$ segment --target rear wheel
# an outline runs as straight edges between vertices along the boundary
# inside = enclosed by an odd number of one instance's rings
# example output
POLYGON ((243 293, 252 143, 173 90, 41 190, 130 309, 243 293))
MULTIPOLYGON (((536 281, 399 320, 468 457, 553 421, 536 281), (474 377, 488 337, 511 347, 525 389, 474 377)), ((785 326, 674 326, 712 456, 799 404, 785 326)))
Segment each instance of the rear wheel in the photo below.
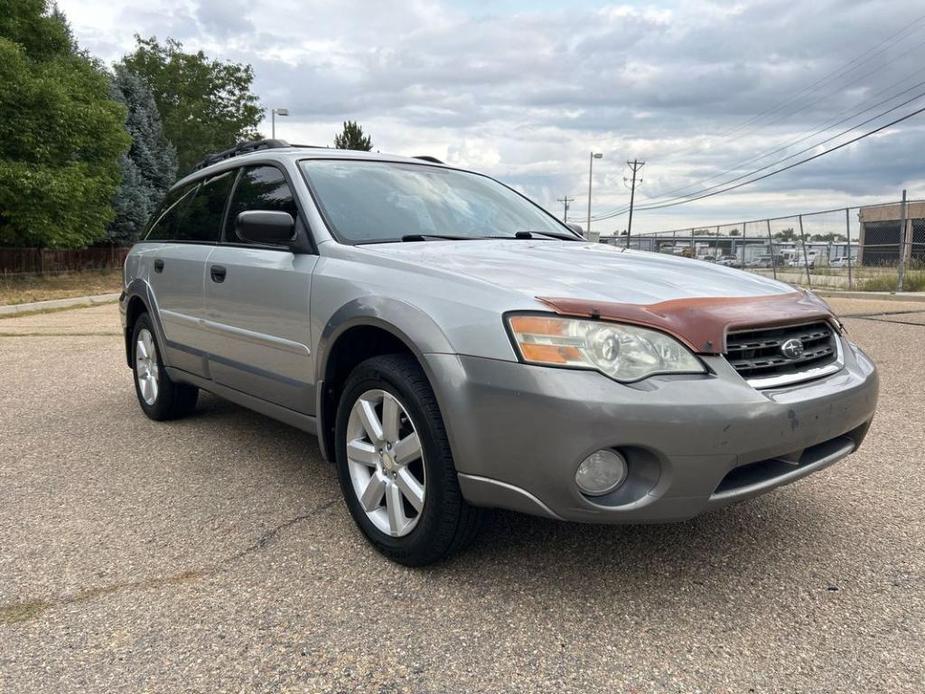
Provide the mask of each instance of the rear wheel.
POLYGON ((403 355, 387 355, 370 359, 357 366, 349 377, 341 395, 336 424, 336 455, 339 478, 346 503, 355 521, 370 543, 390 559, 406 565, 425 565, 442 559, 467 545, 477 532, 481 511, 468 505, 462 497, 443 421, 432 390, 421 368, 413 358, 403 355))
POLYGON ((142 409, 149 418, 159 421, 180 418, 190 413, 195 407, 198 396, 198 388, 187 384, 173 382, 165 371, 157 345, 151 320, 148 314, 144 313, 136 320, 133 331, 133 370, 137 397, 142 409))

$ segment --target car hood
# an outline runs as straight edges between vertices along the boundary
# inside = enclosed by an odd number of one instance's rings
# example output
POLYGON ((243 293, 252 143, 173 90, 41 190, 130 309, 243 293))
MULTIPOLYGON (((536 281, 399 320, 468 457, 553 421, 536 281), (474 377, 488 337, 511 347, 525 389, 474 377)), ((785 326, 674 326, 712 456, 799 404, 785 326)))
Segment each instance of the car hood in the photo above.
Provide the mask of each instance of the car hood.
POLYGON ((538 240, 472 240, 468 241, 437 241, 364 246, 375 255, 418 265, 425 270, 475 279, 534 297, 575 298, 645 304, 690 297, 738 297, 780 294, 793 290, 788 285, 750 273, 697 260, 662 254, 622 249, 607 244, 538 240))

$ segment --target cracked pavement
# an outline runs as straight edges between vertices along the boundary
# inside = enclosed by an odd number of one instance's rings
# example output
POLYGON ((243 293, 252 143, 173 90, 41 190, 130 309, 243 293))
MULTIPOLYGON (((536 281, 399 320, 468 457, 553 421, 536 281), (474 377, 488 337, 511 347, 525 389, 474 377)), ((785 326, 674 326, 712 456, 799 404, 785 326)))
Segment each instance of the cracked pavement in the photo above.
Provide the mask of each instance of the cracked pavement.
POLYGON ((918 692, 925 689, 925 552, 925 324, 925 304, 833 299, 851 334, 877 360, 883 381, 878 415, 862 451, 841 463, 777 492, 680 525, 595 528, 496 512, 471 550, 440 566, 415 571, 388 563, 363 542, 341 502, 333 467, 321 461, 314 438, 206 394, 193 417, 164 425, 147 420, 138 407, 122 351, 115 305, 0 320, 0 694, 28 692, 244 691, 393 692, 619 691, 636 692, 918 692))

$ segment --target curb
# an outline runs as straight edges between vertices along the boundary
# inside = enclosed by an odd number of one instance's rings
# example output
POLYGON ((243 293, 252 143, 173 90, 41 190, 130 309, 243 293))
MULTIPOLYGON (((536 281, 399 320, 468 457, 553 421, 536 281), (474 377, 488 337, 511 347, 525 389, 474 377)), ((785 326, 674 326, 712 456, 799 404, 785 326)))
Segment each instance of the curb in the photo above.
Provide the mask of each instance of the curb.
POLYGON ((27 303, 0 306, 0 317, 7 317, 25 313, 32 313, 53 310, 61 310, 94 306, 118 302, 120 293, 103 294, 27 303))
POLYGON ((830 298, 858 299, 883 301, 914 302, 925 303, 925 293, 919 292, 908 293, 872 292, 814 289, 811 291, 820 296, 830 298))

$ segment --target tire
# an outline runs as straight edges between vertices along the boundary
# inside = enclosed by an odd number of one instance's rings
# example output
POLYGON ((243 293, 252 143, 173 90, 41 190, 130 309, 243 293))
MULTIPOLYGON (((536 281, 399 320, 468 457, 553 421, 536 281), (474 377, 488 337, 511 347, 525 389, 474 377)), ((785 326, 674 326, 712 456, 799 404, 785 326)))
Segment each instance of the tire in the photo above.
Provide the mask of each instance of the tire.
POLYGON ((447 435, 433 391, 419 364, 410 356, 394 354, 375 357, 361 363, 350 374, 342 391, 337 411, 335 453, 339 480, 347 507, 366 539, 381 553, 393 561, 409 566, 422 566, 442 560, 467 546, 478 532, 483 510, 468 505, 462 496, 447 435), (369 434, 369 408, 378 416, 381 438, 369 434), (413 446, 415 432, 420 446, 413 446), (397 402, 397 407, 386 400, 391 399, 397 402))
POLYGON ((142 313, 133 326, 132 347, 132 367, 136 393, 141 408, 150 419, 157 421, 171 420, 186 416, 194 410, 198 396, 198 388, 189 384, 177 383, 170 379, 164 367, 151 320, 147 313, 142 313))

